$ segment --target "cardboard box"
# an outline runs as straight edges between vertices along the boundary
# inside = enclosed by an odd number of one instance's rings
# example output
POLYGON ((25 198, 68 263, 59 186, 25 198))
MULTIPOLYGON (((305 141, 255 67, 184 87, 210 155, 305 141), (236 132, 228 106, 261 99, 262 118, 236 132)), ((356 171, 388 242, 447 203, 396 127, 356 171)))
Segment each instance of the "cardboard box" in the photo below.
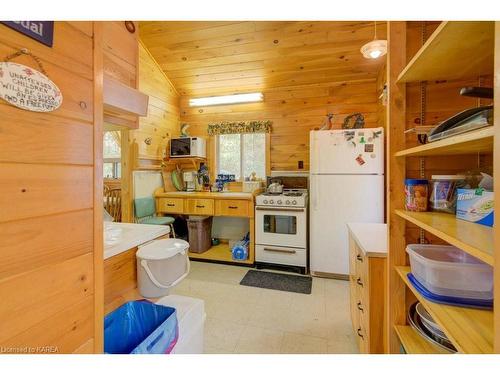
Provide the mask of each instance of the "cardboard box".
POLYGON ((481 189, 457 189, 457 206, 456 217, 460 219, 488 226, 493 226, 494 220, 494 193, 489 191, 485 191, 481 189))

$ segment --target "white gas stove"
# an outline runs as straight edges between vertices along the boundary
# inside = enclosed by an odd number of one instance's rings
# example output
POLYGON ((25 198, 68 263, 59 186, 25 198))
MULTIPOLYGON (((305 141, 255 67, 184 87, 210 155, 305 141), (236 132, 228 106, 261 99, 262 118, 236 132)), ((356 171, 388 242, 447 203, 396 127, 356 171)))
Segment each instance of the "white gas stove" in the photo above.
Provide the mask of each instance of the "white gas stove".
POLYGON ((280 194, 266 193, 261 194, 256 197, 256 205, 259 206, 289 207, 306 207, 308 195, 307 190, 303 189, 284 189, 283 193, 280 194))
MULTIPOLYGON (((307 271, 307 248, 308 238, 307 234, 308 198, 308 191, 301 186, 307 186, 307 179, 301 181, 300 188, 292 187, 290 182, 283 178, 286 187, 281 194, 264 193, 256 196, 255 217, 255 231, 256 241, 255 250, 257 266, 268 264, 299 268, 303 274, 307 271)), ((291 181, 297 184, 297 177, 291 181)))

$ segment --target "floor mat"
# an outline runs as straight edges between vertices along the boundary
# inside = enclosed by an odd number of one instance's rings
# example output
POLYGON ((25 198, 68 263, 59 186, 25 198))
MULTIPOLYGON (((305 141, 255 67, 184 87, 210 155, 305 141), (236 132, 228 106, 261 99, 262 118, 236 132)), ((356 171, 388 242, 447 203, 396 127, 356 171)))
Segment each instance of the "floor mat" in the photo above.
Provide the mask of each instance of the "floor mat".
POLYGON ((285 274, 251 270, 249 270, 239 284, 241 285, 285 291, 306 294, 311 294, 312 282, 312 277, 308 276, 302 276, 285 274))

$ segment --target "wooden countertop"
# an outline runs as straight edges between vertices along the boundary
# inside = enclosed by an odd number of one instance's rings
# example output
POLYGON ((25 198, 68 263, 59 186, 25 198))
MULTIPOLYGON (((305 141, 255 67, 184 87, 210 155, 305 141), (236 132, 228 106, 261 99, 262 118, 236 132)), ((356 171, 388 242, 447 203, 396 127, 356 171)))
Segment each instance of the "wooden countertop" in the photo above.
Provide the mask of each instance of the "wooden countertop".
POLYGON ((253 201, 255 195, 259 194, 262 191, 258 190, 253 193, 239 192, 197 192, 175 191, 165 192, 158 189, 155 193, 155 197, 160 198, 182 198, 205 199, 236 199, 253 201))
POLYGON ((387 257, 387 224, 379 223, 349 223, 347 224, 350 234, 356 242, 359 247, 367 257, 387 257))

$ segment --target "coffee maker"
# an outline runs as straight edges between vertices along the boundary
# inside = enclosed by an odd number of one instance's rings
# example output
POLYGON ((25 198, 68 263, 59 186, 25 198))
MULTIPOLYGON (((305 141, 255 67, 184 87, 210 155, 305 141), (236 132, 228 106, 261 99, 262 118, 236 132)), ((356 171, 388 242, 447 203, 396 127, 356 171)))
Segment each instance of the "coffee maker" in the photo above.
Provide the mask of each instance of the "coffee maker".
POLYGON ((196 187, 196 185, 197 173, 193 171, 188 171, 183 173, 184 186, 184 190, 187 191, 191 191, 189 192, 195 191, 196 187))

